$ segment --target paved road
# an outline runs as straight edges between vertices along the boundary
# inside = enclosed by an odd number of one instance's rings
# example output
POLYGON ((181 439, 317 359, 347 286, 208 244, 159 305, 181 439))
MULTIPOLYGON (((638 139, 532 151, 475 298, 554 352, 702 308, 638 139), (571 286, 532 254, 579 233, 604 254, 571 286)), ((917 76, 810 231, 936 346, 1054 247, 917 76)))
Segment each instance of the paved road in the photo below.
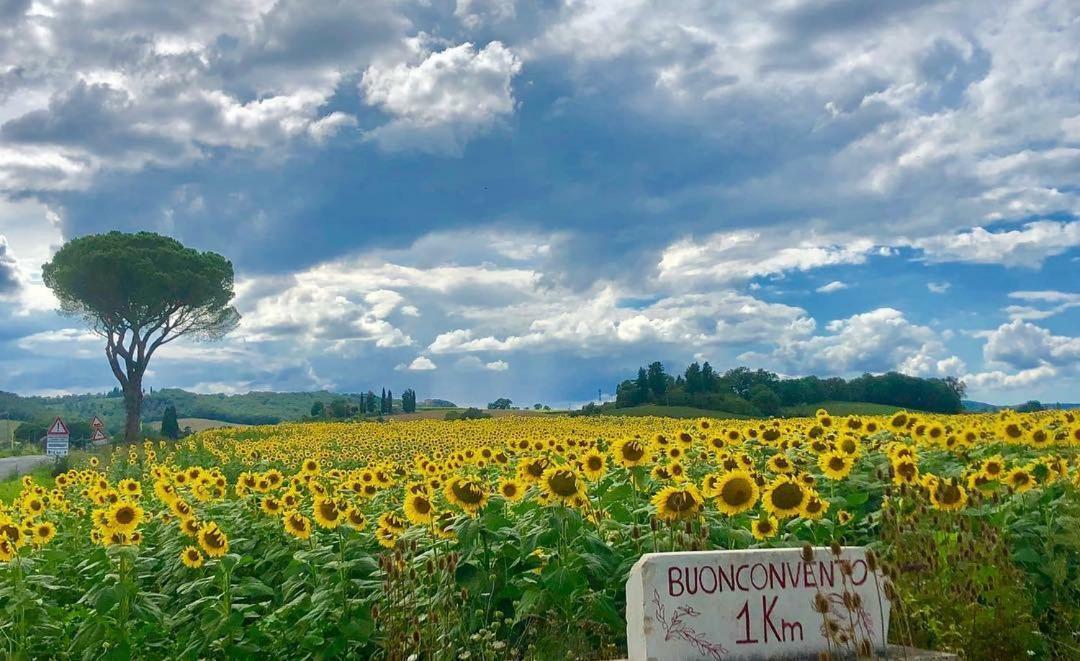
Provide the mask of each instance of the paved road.
POLYGON ((32 471, 35 467, 53 462, 53 458, 45 455, 27 455, 24 456, 0 458, 0 480, 7 480, 32 471))

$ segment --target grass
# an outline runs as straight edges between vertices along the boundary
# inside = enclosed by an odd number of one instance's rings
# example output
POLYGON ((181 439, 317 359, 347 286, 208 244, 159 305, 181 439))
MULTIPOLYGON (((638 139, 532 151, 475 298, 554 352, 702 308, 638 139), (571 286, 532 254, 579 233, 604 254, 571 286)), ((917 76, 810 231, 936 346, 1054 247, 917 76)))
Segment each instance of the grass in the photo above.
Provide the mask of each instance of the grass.
MULTIPOLYGON (((205 418, 179 418, 178 423, 182 431, 186 427, 190 427, 194 433, 210 429, 226 427, 246 427, 250 425, 234 423, 205 418)), ((160 421, 157 426, 160 428, 160 421)))
POLYGON ((897 406, 862 402, 828 401, 819 403, 782 407, 782 414, 791 417, 802 417, 813 416, 819 408, 823 408, 833 415, 889 415, 904 408, 897 406))
POLYGON ((634 407, 613 409, 605 412, 612 415, 627 416, 650 416, 676 418, 697 418, 702 417, 744 419, 748 417, 743 415, 724 411, 703 409, 685 406, 666 406, 649 404, 634 407))
MULTIPOLYGON (((0 482, 0 502, 9 503, 22 492, 22 479, 19 475, 11 479, 0 482)), ((52 466, 49 463, 36 468, 28 474, 38 484, 49 487, 53 486, 54 482, 51 473, 52 466)))

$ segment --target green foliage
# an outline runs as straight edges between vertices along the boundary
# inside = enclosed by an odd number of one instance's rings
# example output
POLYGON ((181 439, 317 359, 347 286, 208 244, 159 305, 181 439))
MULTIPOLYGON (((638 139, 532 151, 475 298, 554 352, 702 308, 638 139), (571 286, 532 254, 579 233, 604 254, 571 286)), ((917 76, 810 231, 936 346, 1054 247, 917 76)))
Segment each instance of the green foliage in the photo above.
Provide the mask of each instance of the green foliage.
POLYGON ((731 411, 751 416, 779 415, 781 407, 821 403, 830 399, 890 405, 915 410, 955 414, 963 410, 964 384, 955 378, 923 379, 892 372, 881 375, 866 374, 854 379, 806 377, 783 380, 768 370, 737 367, 719 375, 709 363, 691 363, 682 375, 672 376, 665 373, 662 363, 654 362, 647 368, 639 368, 636 379, 624 381, 617 386, 615 405, 622 408, 651 404, 670 406, 690 406, 703 409, 731 411))
POLYGON ((470 420, 491 418, 492 415, 474 407, 470 407, 462 411, 455 410, 446 412, 444 419, 449 421, 456 420, 470 420))
POLYGON ((510 409, 512 405, 512 401, 507 398, 499 398, 494 401, 489 403, 486 407, 490 410, 506 410, 510 409))
POLYGON ((177 414, 175 407, 170 405, 165 409, 160 427, 161 435, 167 438, 174 440, 178 439, 181 431, 179 425, 177 414))
POLYGON ((128 234, 114 231, 106 234, 82 236, 66 243, 43 268, 43 281, 58 298, 64 312, 80 316, 94 329, 108 333, 118 328, 144 329, 163 320, 174 320, 173 330, 208 337, 219 337, 235 327, 240 317, 230 303, 233 297, 233 269, 231 263, 215 253, 201 253, 185 247, 174 239, 147 232, 128 234), (181 311, 183 319, 176 318, 181 311))

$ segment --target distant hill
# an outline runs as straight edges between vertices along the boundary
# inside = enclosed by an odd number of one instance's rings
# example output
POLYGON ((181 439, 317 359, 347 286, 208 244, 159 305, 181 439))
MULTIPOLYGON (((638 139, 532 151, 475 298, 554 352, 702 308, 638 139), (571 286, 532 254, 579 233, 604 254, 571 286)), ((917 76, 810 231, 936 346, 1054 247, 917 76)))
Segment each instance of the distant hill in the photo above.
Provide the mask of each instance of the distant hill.
MULTIPOLYGON (((293 393, 255 392, 236 395, 214 394, 207 395, 193 393, 178 389, 162 389, 146 395, 142 410, 143 422, 160 421, 167 405, 175 406, 180 417, 202 419, 239 424, 272 424, 289 420, 297 420, 310 414, 312 406, 317 400, 327 404, 338 398, 359 404, 359 395, 331 393, 326 391, 293 393)), ((90 394, 53 397, 26 397, 0 391, 0 419, 7 419, 38 422, 51 420, 58 415, 70 423, 88 422, 96 415, 102 419, 108 432, 115 434, 123 430, 124 414, 122 398, 105 394, 90 394)))
POLYGON ((418 403, 418 408, 458 408, 456 404, 450 401, 441 399, 424 399, 418 403))
MULTIPOLYGON (((972 412, 992 412, 1006 408, 1015 409, 1023 405, 1023 403, 1019 403, 1007 405, 997 405, 971 400, 961 400, 965 411, 972 412)), ((1054 402, 1050 403, 1042 402, 1041 405, 1044 409, 1080 409, 1080 403, 1054 402)))

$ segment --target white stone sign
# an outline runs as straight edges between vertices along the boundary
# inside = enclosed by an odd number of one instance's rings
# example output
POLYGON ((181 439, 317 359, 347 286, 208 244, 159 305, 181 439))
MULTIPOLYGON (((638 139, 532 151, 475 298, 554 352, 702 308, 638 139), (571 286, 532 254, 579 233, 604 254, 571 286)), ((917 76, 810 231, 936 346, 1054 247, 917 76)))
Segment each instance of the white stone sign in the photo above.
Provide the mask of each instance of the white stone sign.
POLYGON ((69 448, 70 434, 69 429, 60 417, 56 417, 54 422, 47 431, 46 440, 46 454, 50 456, 67 456, 69 448))
POLYGON ((627 626, 629 661, 667 661, 798 658, 829 651, 838 656, 867 640, 875 649, 885 649, 890 614, 881 573, 870 571, 863 547, 843 547, 838 558, 827 548, 815 548, 812 561, 804 562, 801 548, 646 554, 633 566, 627 585, 627 626), (838 640, 847 640, 846 648, 838 648, 838 640), (827 627, 833 631, 832 642, 826 636, 827 627))

